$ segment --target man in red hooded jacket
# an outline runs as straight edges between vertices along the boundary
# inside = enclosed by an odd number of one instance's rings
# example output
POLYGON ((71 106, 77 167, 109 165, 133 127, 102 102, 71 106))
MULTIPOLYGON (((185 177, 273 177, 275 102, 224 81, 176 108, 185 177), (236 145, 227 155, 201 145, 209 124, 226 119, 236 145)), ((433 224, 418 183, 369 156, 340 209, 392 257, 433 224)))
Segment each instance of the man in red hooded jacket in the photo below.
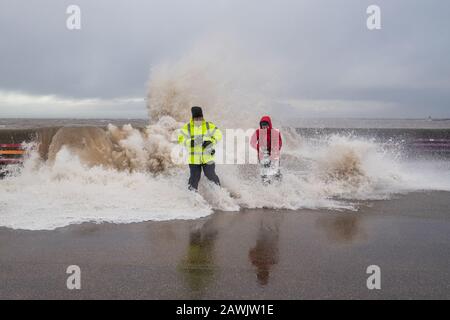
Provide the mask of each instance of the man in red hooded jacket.
POLYGON ((270 156, 270 160, 279 160, 280 156, 280 152, 282 145, 282 140, 280 131, 274 128, 273 129, 271 118, 268 116, 263 116, 260 121, 260 129, 257 129, 253 135, 250 142, 251 146, 258 151, 258 159, 260 163, 264 158, 266 150, 270 156))

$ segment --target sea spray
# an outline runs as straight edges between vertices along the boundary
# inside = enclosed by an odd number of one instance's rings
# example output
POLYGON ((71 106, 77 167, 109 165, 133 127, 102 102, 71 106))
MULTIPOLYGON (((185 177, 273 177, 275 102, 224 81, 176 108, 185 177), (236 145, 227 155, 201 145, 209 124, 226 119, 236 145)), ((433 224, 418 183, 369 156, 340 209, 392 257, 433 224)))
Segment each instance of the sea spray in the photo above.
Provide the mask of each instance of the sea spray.
POLYGON ((284 141, 282 153, 283 182, 267 186, 262 186, 256 165, 217 165, 217 171, 222 183, 222 189, 212 185, 202 178, 198 194, 187 190, 188 167, 176 160, 177 131, 189 118, 190 106, 203 105, 206 118, 217 124, 224 132, 226 128, 250 128, 256 126, 260 116, 270 112, 274 99, 273 93, 272 68, 268 65, 239 55, 234 47, 214 42, 212 46, 199 46, 178 61, 164 63, 153 68, 150 78, 147 104, 150 118, 149 125, 144 128, 135 128, 130 125, 123 126, 62 128, 31 146, 23 167, 16 166, 0 184, 0 225, 18 229, 52 229, 86 221, 125 223, 153 220, 194 219, 208 215, 217 210, 236 211, 241 208, 302 209, 358 210, 359 200, 386 199, 398 193, 419 190, 450 190, 450 179, 440 171, 400 161, 396 154, 376 141, 352 135, 333 134, 305 137, 297 133, 294 128, 285 128, 277 115, 273 116, 276 126, 281 128, 284 141))
POLYGON ((223 189, 210 185, 206 179, 202 179, 198 194, 187 190, 188 171, 184 165, 173 165, 161 171, 150 171, 146 161, 141 162, 145 157, 138 153, 139 149, 145 150, 148 138, 143 131, 138 130, 139 135, 130 127, 121 128, 111 127, 104 132, 107 136, 114 134, 112 140, 113 152, 126 153, 125 159, 137 159, 132 166, 127 165, 122 169, 100 165, 91 165, 81 159, 76 149, 64 146, 48 161, 42 159, 39 155, 37 146, 31 147, 23 167, 18 167, 0 183, 0 222, 2 226, 21 229, 51 229, 85 221, 125 223, 152 220, 194 219, 211 214, 215 210, 237 211, 241 208, 302 209, 358 210, 360 200, 387 199, 398 193, 420 190, 450 190, 450 181, 443 171, 436 172, 431 165, 425 170, 410 163, 401 163, 381 145, 373 141, 352 136, 334 135, 311 140, 298 136, 300 148, 293 150, 287 136, 286 144, 289 161, 282 160, 284 177, 282 182, 265 187, 261 183, 255 165, 220 165, 217 170, 222 182, 223 189), (116 144, 128 150, 114 151, 116 144))
POLYGON ((218 35, 197 43, 189 52, 177 60, 164 62, 152 68, 148 87, 147 107, 151 124, 155 123, 164 116, 168 116, 179 122, 186 122, 190 117, 190 108, 195 105, 202 106, 206 118, 223 128, 253 128, 258 122, 262 114, 271 110, 275 102, 280 88, 279 77, 280 69, 275 62, 265 60, 249 53, 231 39, 218 35))

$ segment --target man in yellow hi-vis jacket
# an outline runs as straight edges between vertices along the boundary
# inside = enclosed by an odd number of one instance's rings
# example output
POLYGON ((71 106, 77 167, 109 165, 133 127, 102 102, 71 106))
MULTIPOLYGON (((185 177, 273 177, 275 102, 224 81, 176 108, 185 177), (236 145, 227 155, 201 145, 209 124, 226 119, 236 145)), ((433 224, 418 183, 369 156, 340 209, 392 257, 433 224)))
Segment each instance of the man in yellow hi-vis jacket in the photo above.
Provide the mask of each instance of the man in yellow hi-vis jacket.
POLYGON ((182 128, 178 137, 178 142, 186 147, 188 151, 188 161, 190 170, 189 187, 190 190, 197 190, 201 174, 202 168, 206 177, 218 185, 220 185, 220 181, 215 172, 215 166, 214 159, 215 151, 214 147, 222 138, 222 133, 213 123, 205 121, 203 117, 203 113, 201 108, 196 106, 197 107, 192 107, 192 118, 189 123, 185 124, 182 128))

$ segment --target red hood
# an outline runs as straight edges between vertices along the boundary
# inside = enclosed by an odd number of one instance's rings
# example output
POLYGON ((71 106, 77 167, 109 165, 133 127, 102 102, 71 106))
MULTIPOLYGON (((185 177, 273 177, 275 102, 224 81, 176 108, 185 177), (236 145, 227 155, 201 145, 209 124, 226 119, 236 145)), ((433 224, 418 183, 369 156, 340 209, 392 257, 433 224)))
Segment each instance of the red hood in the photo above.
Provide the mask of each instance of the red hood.
POLYGON ((263 116, 260 121, 260 125, 262 121, 263 122, 268 122, 269 124, 269 128, 272 129, 272 122, 270 117, 268 116, 263 116))

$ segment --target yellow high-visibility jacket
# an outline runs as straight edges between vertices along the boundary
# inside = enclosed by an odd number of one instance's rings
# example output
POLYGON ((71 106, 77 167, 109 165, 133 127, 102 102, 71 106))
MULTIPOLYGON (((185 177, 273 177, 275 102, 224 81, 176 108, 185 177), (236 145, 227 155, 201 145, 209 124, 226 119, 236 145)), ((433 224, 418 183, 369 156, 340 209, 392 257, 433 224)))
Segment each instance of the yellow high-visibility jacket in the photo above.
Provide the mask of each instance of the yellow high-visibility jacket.
POLYGON ((186 147, 189 153, 188 156, 188 164, 210 164, 214 162, 214 156, 211 152, 215 144, 219 142, 222 138, 222 133, 213 123, 203 120, 202 125, 197 127, 191 118, 191 121, 183 126, 178 137, 178 142, 186 147), (205 150, 202 146, 204 141, 210 141, 212 142, 205 150))

